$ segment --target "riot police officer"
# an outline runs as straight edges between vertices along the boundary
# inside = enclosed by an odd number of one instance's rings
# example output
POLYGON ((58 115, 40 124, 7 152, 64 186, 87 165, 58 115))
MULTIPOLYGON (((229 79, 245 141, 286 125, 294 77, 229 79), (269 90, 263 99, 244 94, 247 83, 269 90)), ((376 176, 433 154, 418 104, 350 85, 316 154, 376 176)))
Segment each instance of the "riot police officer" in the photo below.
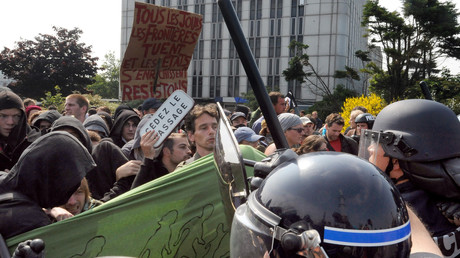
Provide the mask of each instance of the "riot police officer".
POLYGON ((388 178, 370 163, 350 154, 335 152, 319 152, 300 156, 280 165, 271 172, 258 189, 250 193, 247 203, 238 207, 233 219, 231 234, 231 257, 291 257, 295 256, 322 257, 408 257, 411 249, 411 228, 405 204, 398 192, 388 178))
POLYGON ((460 248, 455 243, 460 234, 455 225, 449 222, 439 209, 437 204, 443 199, 443 203, 451 198, 460 199, 460 184, 460 124, 454 113, 446 106, 434 101, 418 99, 413 99, 396 102, 385 107, 377 116, 372 130, 364 131, 360 141, 360 147, 359 156, 367 159, 389 175, 402 195, 405 201, 410 204, 423 221, 443 252, 444 256, 456 256, 460 254, 460 248), (454 246, 449 245, 453 242, 454 246))

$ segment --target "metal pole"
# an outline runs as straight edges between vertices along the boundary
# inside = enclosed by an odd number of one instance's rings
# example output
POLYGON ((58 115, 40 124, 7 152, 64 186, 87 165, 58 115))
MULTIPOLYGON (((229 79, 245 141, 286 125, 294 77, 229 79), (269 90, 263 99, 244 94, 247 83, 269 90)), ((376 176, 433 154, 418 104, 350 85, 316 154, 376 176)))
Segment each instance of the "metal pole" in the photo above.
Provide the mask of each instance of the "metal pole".
POLYGON ((224 19, 233 41, 250 83, 265 119, 275 144, 278 149, 283 148, 289 148, 289 146, 279 123, 278 119, 263 82, 254 58, 242 31, 240 23, 232 4, 230 0, 217 0, 224 19))

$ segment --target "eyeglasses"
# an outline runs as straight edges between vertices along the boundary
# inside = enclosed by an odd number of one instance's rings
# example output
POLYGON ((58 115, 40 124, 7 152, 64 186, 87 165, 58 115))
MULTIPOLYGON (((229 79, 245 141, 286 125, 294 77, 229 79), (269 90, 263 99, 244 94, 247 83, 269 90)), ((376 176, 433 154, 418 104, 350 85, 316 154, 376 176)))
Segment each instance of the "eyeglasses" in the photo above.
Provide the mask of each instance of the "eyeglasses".
POLYGON ((294 130, 298 132, 299 134, 303 132, 304 129, 302 128, 289 128, 286 130, 294 130))

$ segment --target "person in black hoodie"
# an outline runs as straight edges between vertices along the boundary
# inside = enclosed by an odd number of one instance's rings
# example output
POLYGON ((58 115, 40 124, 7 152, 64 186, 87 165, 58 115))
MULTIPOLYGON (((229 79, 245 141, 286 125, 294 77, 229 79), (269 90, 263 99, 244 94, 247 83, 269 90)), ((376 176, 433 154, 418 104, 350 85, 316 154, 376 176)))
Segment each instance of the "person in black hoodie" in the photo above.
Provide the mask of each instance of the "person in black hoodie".
POLYGON ((22 99, 12 91, 5 90, 0 92, 0 171, 3 171, 11 169, 17 161, 24 150, 36 139, 41 136, 39 131, 30 127, 27 123, 27 120, 22 99))
POLYGON ((50 128, 53 122, 62 116, 58 111, 54 110, 47 110, 49 111, 45 111, 32 121, 32 125, 40 130, 40 131, 45 130, 50 128))
POLYGON ((52 223, 42 208, 50 208, 65 204, 70 197, 80 185, 81 181, 88 171, 95 167, 95 163, 86 148, 74 137, 66 132, 51 132, 34 141, 23 153, 16 164, 9 173, 0 172, 0 226, 0 233, 5 239, 52 223))
POLYGON ((50 129, 50 131, 66 131, 68 132, 79 139, 82 144, 86 147, 89 153, 92 153, 92 143, 87 131, 83 125, 79 120, 72 116, 62 116, 53 123, 50 129))
POLYGON ((122 149, 123 145, 133 139, 137 126, 140 122, 140 118, 137 113, 131 110, 126 109, 121 111, 115 119, 112 128, 110 132, 110 136, 115 144, 122 149))

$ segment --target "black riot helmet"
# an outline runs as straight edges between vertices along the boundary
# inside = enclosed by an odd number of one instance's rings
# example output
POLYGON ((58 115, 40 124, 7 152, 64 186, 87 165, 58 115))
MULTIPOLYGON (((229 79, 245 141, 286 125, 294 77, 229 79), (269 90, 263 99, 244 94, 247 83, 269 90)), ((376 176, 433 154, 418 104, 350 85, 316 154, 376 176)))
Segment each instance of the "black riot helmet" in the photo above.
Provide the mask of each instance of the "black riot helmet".
POLYGON ((387 133, 385 141, 387 143, 382 146, 386 154, 394 158, 407 161, 420 161, 424 162, 440 160, 460 156, 460 124, 454 112, 446 106, 440 103, 434 101, 421 99, 412 99, 395 102, 389 105, 382 110, 378 115, 374 123, 373 131, 387 133))
POLYGON ((286 257, 362 257, 409 257, 411 247, 409 219, 405 205, 398 191, 385 175, 373 165, 353 155, 337 152, 317 152, 299 156, 297 159, 285 162, 272 171, 259 188, 251 193, 246 203, 238 207, 234 216, 231 231, 230 251, 231 257, 286 257))
POLYGON ((372 114, 368 113, 362 113, 357 116, 355 120, 355 123, 366 123, 368 127, 368 129, 372 129, 374 124, 375 118, 372 114))
MULTIPOLYGON (((366 130, 361 133, 359 152, 359 156, 377 165, 378 151, 383 151, 385 156, 397 159, 406 177, 410 179, 414 184, 423 189, 441 196, 460 199, 460 149, 460 124, 454 112, 444 105, 435 101, 419 99, 410 99, 393 103, 384 108, 377 116, 372 130, 366 130)), ((386 171, 392 170, 390 161, 386 171)))

